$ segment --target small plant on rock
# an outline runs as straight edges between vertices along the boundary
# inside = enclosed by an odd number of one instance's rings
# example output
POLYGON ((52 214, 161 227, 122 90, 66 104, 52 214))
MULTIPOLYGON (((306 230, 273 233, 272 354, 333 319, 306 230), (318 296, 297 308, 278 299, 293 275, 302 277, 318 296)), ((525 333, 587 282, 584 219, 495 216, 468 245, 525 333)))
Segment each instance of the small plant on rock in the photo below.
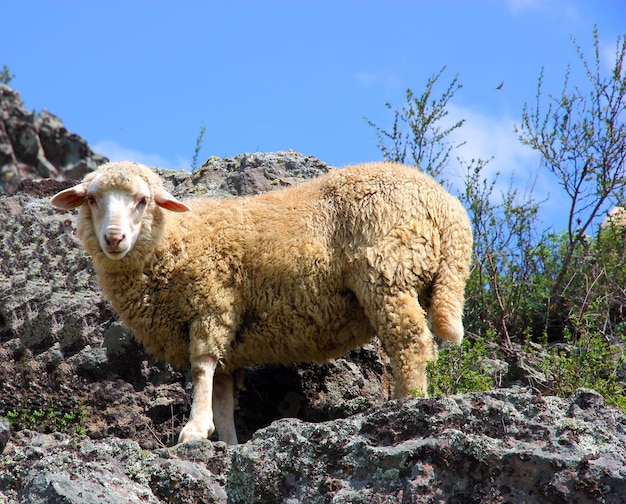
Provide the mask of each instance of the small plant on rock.
POLYGON ((9 85, 8 84, 15 78, 15 75, 12 75, 7 65, 3 65, 3 68, 1 72, 0 70, 0 83, 9 85))
POLYGON ((6 417, 9 421, 14 429, 19 431, 24 429, 47 433, 55 432, 85 434, 85 424, 87 417, 87 413, 84 400, 78 401, 73 407, 69 408, 55 403, 52 398, 48 398, 45 404, 38 406, 29 401, 24 400, 19 408, 11 410, 6 413, 6 417))

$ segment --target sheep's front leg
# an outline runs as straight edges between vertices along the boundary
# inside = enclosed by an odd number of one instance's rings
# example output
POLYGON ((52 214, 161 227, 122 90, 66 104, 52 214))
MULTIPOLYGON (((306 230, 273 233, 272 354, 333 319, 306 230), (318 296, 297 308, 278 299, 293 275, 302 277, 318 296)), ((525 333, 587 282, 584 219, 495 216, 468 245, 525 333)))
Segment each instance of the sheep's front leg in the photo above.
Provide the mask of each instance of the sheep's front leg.
POLYGON ((188 441, 205 439, 212 434, 215 429, 212 404, 213 390, 213 381, 217 364, 217 360, 209 356, 205 355, 192 360, 191 365, 191 369, 193 384, 193 391, 191 411, 189 420, 180 433, 178 442, 183 443, 188 441))

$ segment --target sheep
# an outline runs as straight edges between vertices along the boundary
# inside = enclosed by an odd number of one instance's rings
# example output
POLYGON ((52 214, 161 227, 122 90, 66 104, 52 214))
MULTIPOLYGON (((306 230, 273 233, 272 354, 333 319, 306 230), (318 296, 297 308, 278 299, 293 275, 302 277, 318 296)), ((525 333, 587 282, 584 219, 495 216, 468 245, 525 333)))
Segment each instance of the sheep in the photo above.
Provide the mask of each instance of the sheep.
POLYGON ((611 227, 618 227, 622 228, 626 226, 626 211, 624 207, 620 206, 615 206, 608 211, 606 216, 602 222, 600 226, 601 230, 609 229, 611 227))
POLYGON ((472 232, 467 214, 459 201, 428 176, 414 168, 390 163, 370 163, 337 169, 303 184, 260 195, 225 200, 206 198, 180 201, 165 190, 159 177, 148 167, 128 162, 110 162, 85 177, 82 182, 53 196, 51 203, 62 210, 80 207, 75 232, 91 257, 102 289, 125 324, 129 326, 149 353, 175 366, 190 369, 193 383, 191 414, 179 437, 179 443, 209 437, 217 427, 218 439, 236 445, 233 372, 243 366, 328 361, 377 337, 389 358, 396 381, 395 396, 427 393, 426 364, 437 357, 436 339, 461 343, 463 336, 462 311, 472 251, 472 232))

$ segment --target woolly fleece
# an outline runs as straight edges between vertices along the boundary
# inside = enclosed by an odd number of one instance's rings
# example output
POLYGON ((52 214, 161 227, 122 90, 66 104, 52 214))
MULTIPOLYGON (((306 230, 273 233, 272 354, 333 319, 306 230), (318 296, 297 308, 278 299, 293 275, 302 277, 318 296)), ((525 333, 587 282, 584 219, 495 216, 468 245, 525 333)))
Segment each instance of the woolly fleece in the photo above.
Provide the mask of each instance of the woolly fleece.
MULTIPOLYGON (((122 260, 111 260, 103 253, 94 232, 89 205, 81 205, 76 232, 94 261, 100 284, 114 308, 150 353, 176 366, 189 368, 190 359, 207 354, 217 359, 225 373, 247 365, 329 360, 378 336, 391 361, 397 381, 396 395, 403 396, 414 390, 426 392, 425 364, 437 356, 430 328, 439 339, 460 342, 463 336, 462 311, 472 249, 472 234, 468 217, 460 202, 428 176, 413 168, 387 163, 370 163, 336 170, 298 186, 256 196, 229 200, 193 199, 184 201, 194 210, 185 214, 167 212, 150 200, 143 219, 141 233, 135 247, 122 260)), ((85 178, 83 185, 97 183, 100 188, 133 191, 132 178, 138 176, 145 180, 153 193, 163 187, 160 178, 148 168, 128 162, 106 164, 85 178)))

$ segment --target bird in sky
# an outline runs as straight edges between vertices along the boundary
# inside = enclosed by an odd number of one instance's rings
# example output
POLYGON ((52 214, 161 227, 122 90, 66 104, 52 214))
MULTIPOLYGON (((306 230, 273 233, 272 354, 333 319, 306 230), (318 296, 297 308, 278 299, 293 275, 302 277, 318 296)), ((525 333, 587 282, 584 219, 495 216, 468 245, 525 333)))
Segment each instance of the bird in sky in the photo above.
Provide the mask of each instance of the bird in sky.
POLYGON ((503 88, 504 82, 501 82, 496 88, 497 90, 501 90, 503 88))

